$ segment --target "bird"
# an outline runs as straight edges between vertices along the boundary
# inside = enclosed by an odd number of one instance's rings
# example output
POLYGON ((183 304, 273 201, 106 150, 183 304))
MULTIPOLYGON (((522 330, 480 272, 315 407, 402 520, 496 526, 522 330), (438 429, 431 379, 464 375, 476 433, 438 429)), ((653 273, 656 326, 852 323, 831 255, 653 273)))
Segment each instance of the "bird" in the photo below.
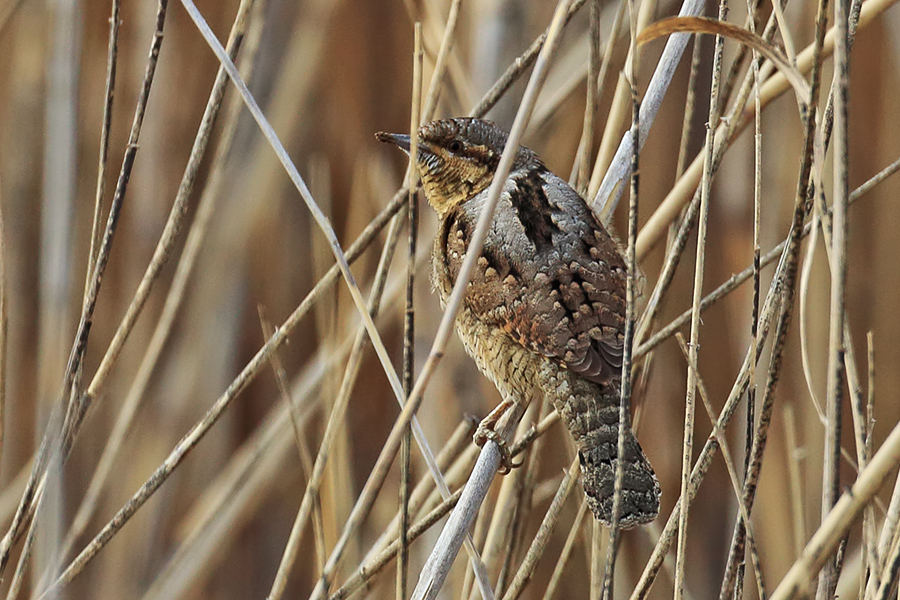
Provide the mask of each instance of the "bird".
MULTIPOLYGON (((608 233, 585 200, 562 179, 550 171, 532 149, 519 146, 455 321, 456 333, 481 372, 494 383, 502 398, 500 409, 541 395, 555 407, 576 444, 586 501, 597 521, 611 524, 618 451, 619 411, 625 323, 626 264, 618 242, 608 233)), ((433 245, 432 282, 444 306, 455 284, 509 134, 492 122, 469 117, 431 121, 419 128, 416 162, 426 200, 438 214, 439 226, 433 245)), ((651 522, 659 512, 660 488, 657 478, 630 425, 626 422, 623 489, 618 522, 620 529, 651 522)), ((375 137, 411 153, 410 135, 378 132, 375 137)), ((491 438, 490 426, 480 429, 476 442, 491 438)))

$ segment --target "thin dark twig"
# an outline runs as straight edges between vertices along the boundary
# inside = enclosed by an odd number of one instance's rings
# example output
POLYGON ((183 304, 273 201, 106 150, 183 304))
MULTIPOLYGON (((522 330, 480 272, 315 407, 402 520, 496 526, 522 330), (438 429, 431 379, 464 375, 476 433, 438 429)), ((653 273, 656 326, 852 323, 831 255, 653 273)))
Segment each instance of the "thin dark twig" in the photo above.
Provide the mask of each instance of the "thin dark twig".
MULTIPOLYGON (((698 222, 697 245, 694 274, 689 352, 689 364, 698 365, 700 325, 700 306, 703 295, 707 234, 712 179, 715 138, 719 114, 719 98, 724 47, 724 37, 716 36, 705 146, 705 160, 702 181, 698 222)), ((683 597, 688 520, 690 504, 690 482, 693 447, 693 435, 698 373, 689 367, 687 376, 682 457, 680 501, 674 594, 675 600, 679 600, 683 597)), ((725 21, 727 12, 727 0, 720 0, 718 14, 719 21, 725 21)))
MULTIPOLYGON (((760 83, 759 62, 758 52, 753 50, 751 68, 753 80, 755 118, 754 123, 754 206, 752 262, 753 288, 751 303, 750 327, 752 348, 751 353, 756 354, 758 350, 755 345, 758 339, 760 291, 760 252, 761 184, 762 156, 760 83)), ((757 390, 756 373, 757 364, 754 360, 750 365, 749 383, 747 393, 744 463, 744 481, 749 475, 752 442, 756 416, 756 394, 757 390)), ((743 559, 738 570, 734 597, 737 600, 743 597, 744 569, 743 559)), ((758 2, 748 1, 750 31, 755 34, 758 2)), ((745 528, 749 533, 750 521, 745 518, 745 528)), ((756 556, 755 547, 751 551, 751 557, 756 556)))
MULTIPOLYGON (((410 128, 410 149, 407 186, 409 190, 407 211, 409 226, 407 250, 407 279, 402 362, 403 366, 402 379, 404 391, 408 398, 414 384, 415 367, 414 362, 415 315, 414 306, 414 298, 418 220, 418 208, 416 192, 417 180, 416 158, 418 154, 418 130, 420 119, 423 53, 422 48, 422 23, 416 22, 414 30, 413 75, 410 128)), ((398 600, 405 600, 407 595, 409 560, 408 540, 410 485, 411 428, 407 426, 407 430, 402 440, 400 454, 400 515, 399 548, 396 593, 398 600)))
POLYGON ((110 27, 107 57, 107 65, 105 91, 105 100, 103 110, 95 203, 85 289, 85 297, 89 289, 95 262, 97 246, 100 242, 100 228, 103 198, 105 194, 106 180, 106 171, 108 160, 109 141, 117 66, 118 39, 120 22, 119 13, 121 0, 112 0, 111 5, 110 27))
MULTIPOLYGON (((846 350, 844 332, 847 268, 847 215, 849 188, 848 177, 848 127, 849 75, 848 52, 849 41, 848 18, 850 0, 835 0, 835 73, 834 162, 834 180, 832 234, 828 369, 827 376, 826 421, 821 517, 823 522, 839 498, 843 392, 844 388, 844 360, 846 350)), ((832 599, 839 574, 839 559, 829 557, 819 575, 819 584, 816 596, 817 600, 832 599)))
MULTIPOLYGON (((640 357, 651 351, 664 341, 670 338, 690 319, 691 311, 687 309, 645 342, 638 345, 635 350, 635 356, 640 357)), ((742 271, 734 275, 725 282, 704 297, 701 303, 701 312, 705 311, 718 301, 723 298, 752 277, 754 268, 752 264, 742 271)), ((900 157, 897 160, 860 186, 850 196, 848 204, 852 205, 866 193, 892 175, 900 170, 900 157)), ((785 239, 760 258, 760 268, 764 268, 771 264, 782 255, 789 239, 785 239)), ((811 225, 807 223, 804 227, 800 238, 806 238, 811 233, 811 225)))
MULTIPOLYGON (((225 172, 228 155, 233 143, 241 106, 233 97, 228 106, 209 176, 197 205, 197 209, 161 313, 137 370, 96 467, 67 534, 57 553, 62 557, 67 556, 78 538, 82 535, 97 507, 97 500, 113 468, 113 462, 134 421, 152 375, 171 331, 182 302, 211 219, 217 208, 219 195, 225 172)), ((262 13, 267 2, 255 0, 251 29, 241 53, 242 67, 248 77, 262 31, 262 13)), ((49 570, 42 578, 40 588, 46 587, 49 570)))
MULTIPOLYGON (((613 596, 615 568, 618 554, 619 538, 619 521, 621 513, 624 482, 624 458, 626 454, 626 441, 630 428, 629 422, 633 375, 632 371, 635 323, 635 313, 637 266, 635 250, 638 224, 640 144, 633 144, 632 148, 631 163, 631 184, 628 219, 628 240, 626 254, 627 277, 626 282, 626 311, 618 424, 617 454, 613 503, 611 514, 606 566, 603 582, 603 600, 611 600, 613 596)), ((640 117, 641 105, 636 87, 634 61, 629 66, 628 77, 632 99, 632 136, 637 137, 640 131, 640 117)), ((636 15, 634 11, 634 3, 630 0, 629 7, 631 30, 632 58, 636 53, 636 15)))
MULTIPOLYGON (((810 97, 802 107, 804 131, 804 153, 798 180, 788 244, 785 249, 787 261, 781 284, 783 299, 776 326, 776 334, 767 372, 767 379, 753 442, 742 502, 745 506, 747 514, 751 514, 763 459, 774 402, 774 391, 777 386, 786 337, 794 307, 793 294, 796 284, 797 266, 803 229, 812 170, 815 129, 815 108, 820 86, 821 72, 821 51, 827 27, 827 0, 820 0, 816 26, 815 54, 810 87, 810 97)), ((744 532, 742 526, 742 520, 739 516, 735 523, 726 571, 719 598, 731 597, 734 589, 738 558, 743 552, 744 532)))

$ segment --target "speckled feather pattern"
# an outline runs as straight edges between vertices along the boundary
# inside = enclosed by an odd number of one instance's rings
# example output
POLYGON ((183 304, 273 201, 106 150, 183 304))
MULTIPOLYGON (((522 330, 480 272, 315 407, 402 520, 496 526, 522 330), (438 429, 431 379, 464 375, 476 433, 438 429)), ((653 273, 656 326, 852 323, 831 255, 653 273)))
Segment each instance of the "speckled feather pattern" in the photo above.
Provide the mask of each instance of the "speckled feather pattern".
MULTIPOLYGON (((548 170, 531 150, 521 147, 505 185, 456 321, 457 333, 480 370, 495 384, 504 399, 517 402, 543 394, 560 413, 578 448, 584 489, 592 512, 601 522, 610 522, 617 453, 618 411, 625 314, 626 267, 616 241, 603 228, 585 201, 565 182, 548 170)), ((488 187, 506 141, 506 133, 490 123, 470 118, 431 122, 420 130, 420 168, 427 198, 441 218, 433 250, 433 282, 444 303, 451 292, 488 193, 488 187)), ((652 520, 658 514, 660 490, 655 474, 630 428, 626 436, 625 475, 621 526, 627 527, 652 520)))

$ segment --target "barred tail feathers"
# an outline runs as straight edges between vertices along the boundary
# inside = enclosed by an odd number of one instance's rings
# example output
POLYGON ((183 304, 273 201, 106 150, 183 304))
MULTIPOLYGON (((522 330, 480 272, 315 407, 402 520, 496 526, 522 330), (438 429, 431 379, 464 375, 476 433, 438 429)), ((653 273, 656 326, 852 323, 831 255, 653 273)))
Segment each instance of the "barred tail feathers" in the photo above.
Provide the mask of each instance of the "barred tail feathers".
MULTIPOLYGON (((551 399, 576 442, 582 471, 582 482, 589 506, 597 519, 608 525, 612 517, 618 448, 619 414, 619 386, 613 383, 602 385, 585 380, 565 370, 559 370, 556 385, 556 397, 551 399)), ((652 467, 628 424, 625 442, 623 493, 619 523, 623 529, 652 521, 659 512, 660 487, 652 467)))

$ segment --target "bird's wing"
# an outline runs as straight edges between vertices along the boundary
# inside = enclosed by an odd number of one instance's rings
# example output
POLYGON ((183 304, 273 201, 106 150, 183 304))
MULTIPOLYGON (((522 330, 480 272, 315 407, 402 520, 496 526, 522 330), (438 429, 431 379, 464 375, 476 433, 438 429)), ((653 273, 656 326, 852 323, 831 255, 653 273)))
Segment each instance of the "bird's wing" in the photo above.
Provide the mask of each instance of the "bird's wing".
MULTIPOLYGON (((560 181, 550 190, 552 183, 543 185, 550 196, 548 222, 544 229, 551 243, 523 249, 508 225, 494 227, 478 261, 465 297, 466 306, 485 322, 505 330, 513 340, 534 351, 556 360, 590 380, 604 382, 619 376, 622 363, 625 314, 625 265, 615 241, 598 222, 591 210, 576 192, 560 181)), ((443 226, 441 243, 448 261, 450 283, 455 282, 461 262, 452 258, 465 255, 473 225, 471 221, 451 216, 443 226)), ((495 223, 503 223, 502 216, 495 216, 495 223)))

